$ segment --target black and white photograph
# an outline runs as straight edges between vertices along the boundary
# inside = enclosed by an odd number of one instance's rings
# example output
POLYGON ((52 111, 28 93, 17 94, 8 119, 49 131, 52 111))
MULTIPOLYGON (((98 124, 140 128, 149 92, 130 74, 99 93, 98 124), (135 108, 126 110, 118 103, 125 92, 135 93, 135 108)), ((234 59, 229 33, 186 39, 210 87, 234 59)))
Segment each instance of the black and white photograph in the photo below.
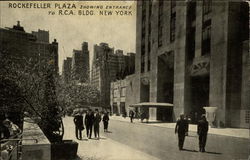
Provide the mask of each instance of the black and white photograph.
POLYGON ((249 50, 250 0, 79 0, 70 0, 14 1, 0 0, 0 160, 250 160, 250 55, 249 50))

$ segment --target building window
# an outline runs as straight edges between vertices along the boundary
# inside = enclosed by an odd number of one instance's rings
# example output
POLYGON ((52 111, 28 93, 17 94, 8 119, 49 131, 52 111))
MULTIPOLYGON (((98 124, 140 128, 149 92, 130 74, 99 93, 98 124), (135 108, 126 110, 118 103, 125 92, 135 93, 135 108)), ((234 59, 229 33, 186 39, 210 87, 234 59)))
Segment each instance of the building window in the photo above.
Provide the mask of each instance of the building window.
POLYGON ((188 31, 187 34, 188 35, 187 38, 188 38, 187 41, 187 46, 188 52, 187 50, 188 56, 188 60, 192 61, 195 56, 195 39, 196 25, 195 20, 196 22, 196 5, 197 5, 195 0, 192 0, 188 2, 187 13, 187 19, 188 17, 187 26, 188 31))
POLYGON ((150 64, 151 66, 150 62, 151 48, 151 41, 148 41, 148 71, 150 71, 150 64))
POLYGON ((114 89, 113 94, 114 92, 113 97, 116 98, 117 98, 119 93, 118 94, 118 89, 114 89))
POLYGON ((246 110, 245 115, 245 123, 249 123, 250 121, 250 110, 246 110))
POLYGON ((150 57, 148 57, 148 71, 150 71, 151 65, 150 57))
POLYGON ((126 87, 122 87, 121 90, 121 97, 125 97, 126 95, 126 87))
POLYGON ((176 12, 176 0, 171 0, 171 14, 175 14, 176 12))
POLYGON ((196 1, 190 1, 188 4, 188 14, 187 12, 188 16, 188 19, 191 23, 195 21, 196 19, 196 8, 197 4, 196 1))
POLYGON ((189 34, 188 35, 188 43, 187 41, 188 45, 188 60, 192 60, 195 56, 195 31, 196 33, 195 29, 196 31, 195 27, 191 27, 190 30, 189 34))
POLYGON ((163 28, 163 7, 164 3, 163 3, 164 1, 163 0, 159 0, 159 5, 158 9, 159 7, 158 14, 158 47, 161 47, 162 46, 162 42, 163 28))
POLYGON ((211 13, 212 9, 212 0, 203 0, 203 14, 207 14, 211 13))
POLYGON ((145 69, 145 55, 142 55, 141 58, 141 73, 144 73, 145 69))
POLYGON ((171 11, 170 20, 170 42, 174 42, 175 40, 175 35, 176 21, 176 2, 175 0, 171 0, 171 6, 170 13, 171 11))
POLYGON ((175 17, 171 17, 170 30, 170 42, 174 42, 175 38, 175 27, 176 29, 175 25, 176 21, 176 17, 174 16, 175 17))
POLYGON ((211 4, 212 4, 211 0, 204 0, 203 3, 203 11, 202 28, 202 55, 210 54, 211 50, 211 15, 210 13, 212 12, 212 8, 211 4))

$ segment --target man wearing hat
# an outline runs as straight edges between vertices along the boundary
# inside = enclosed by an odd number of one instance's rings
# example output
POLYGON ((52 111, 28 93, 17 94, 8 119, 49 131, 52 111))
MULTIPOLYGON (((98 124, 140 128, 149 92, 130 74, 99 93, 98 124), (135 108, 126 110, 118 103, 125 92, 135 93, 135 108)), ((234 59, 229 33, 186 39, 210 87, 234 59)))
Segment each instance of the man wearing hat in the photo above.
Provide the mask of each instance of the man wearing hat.
POLYGON ((74 118, 75 128, 75 134, 77 139, 82 139, 82 131, 84 128, 83 122, 83 118, 82 114, 78 112, 75 116, 74 118))
POLYGON ((183 150, 183 147, 186 134, 187 136, 188 128, 188 124, 186 120, 184 118, 184 114, 181 114, 180 117, 181 118, 177 121, 175 129, 175 134, 178 133, 178 142, 179 150, 183 150))
POLYGON ((208 128, 208 120, 207 122, 206 117, 207 116, 203 115, 202 114, 201 119, 199 122, 198 120, 197 133, 199 136, 199 151, 201 152, 205 152, 205 147, 207 138, 208 128))

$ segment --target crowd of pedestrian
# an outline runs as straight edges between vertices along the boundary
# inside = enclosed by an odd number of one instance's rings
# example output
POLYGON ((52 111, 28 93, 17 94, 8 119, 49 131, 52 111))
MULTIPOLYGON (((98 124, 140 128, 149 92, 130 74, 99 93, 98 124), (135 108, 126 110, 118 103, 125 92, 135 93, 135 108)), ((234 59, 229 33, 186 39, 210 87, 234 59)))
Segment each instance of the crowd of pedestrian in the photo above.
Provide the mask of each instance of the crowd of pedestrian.
MULTIPOLYGON (((185 137, 188 136, 188 131, 190 120, 187 115, 185 118, 184 114, 181 114, 180 117, 177 121, 175 129, 175 135, 177 132, 178 136, 178 144, 179 150, 183 150, 184 140, 185 142, 185 137)), ((202 119, 198 121, 197 128, 197 134, 199 138, 199 151, 201 152, 205 152, 205 148, 206 144, 208 129, 208 122, 205 115, 202 115, 201 118, 202 119)))
POLYGON ((100 122, 103 121, 104 131, 104 132, 108 132, 109 117, 109 113, 108 112, 103 114, 103 117, 102 115, 97 108, 93 112, 90 108, 86 113, 84 118, 83 113, 79 112, 78 113, 74 115, 75 133, 77 139, 81 140, 82 138, 82 132, 86 127, 86 135, 88 139, 92 139, 92 130, 94 130, 94 135, 95 139, 100 139, 100 122))
MULTIPOLYGON (((86 135, 88 139, 92 139, 92 129, 94 129, 94 135, 96 139, 100 139, 100 122, 103 121, 104 131, 104 132, 108 132, 109 117, 109 113, 108 112, 103 114, 103 117, 101 114, 96 108, 94 112, 90 109, 89 109, 86 114, 84 118, 82 114, 83 113, 78 113, 74 116, 75 130, 76 138, 78 139, 82 139, 82 132, 85 128, 86 126, 86 135)), ((176 123, 175 132, 178 136, 178 144, 179 150, 183 150, 183 149, 185 138, 188 134, 189 129, 189 125, 192 121, 190 117, 183 114, 181 114, 179 119, 178 119, 176 123)), ((208 129, 208 122, 205 115, 201 115, 201 120, 198 121, 197 128, 197 133, 199 141, 199 151, 201 152, 205 152, 205 148, 206 144, 208 129)), ((130 122, 133 123, 133 119, 135 118, 135 112, 131 110, 129 112, 130 122)), ((140 116, 142 122, 144 120, 142 119, 147 119, 147 123, 149 117, 145 113, 141 113, 140 116)), ((125 114, 124 113, 124 118, 126 118, 125 114)))

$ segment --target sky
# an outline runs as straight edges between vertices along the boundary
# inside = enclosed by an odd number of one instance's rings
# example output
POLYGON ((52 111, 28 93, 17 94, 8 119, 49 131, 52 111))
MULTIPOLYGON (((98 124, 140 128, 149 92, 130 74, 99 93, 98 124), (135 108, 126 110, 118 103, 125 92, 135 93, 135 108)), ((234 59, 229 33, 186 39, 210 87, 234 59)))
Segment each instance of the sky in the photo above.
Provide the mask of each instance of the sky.
MULTIPOLYGON (((71 57, 73 49, 81 49, 81 44, 85 41, 89 43, 90 58, 90 62, 93 56, 93 45, 103 42, 107 43, 116 49, 122 49, 125 53, 130 52, 135 52, 136 30, 136 2, 132 1, 93 2, 89 1, 53 2, 48 2, 51 4, 51 8, 44 9, 32 8, 9 8, 9 3, 20 3, 18 1, 6 2, 0 1, 0 27, 11 27, 19 21, 24 28, 26 32, 36 31, 39 29, 49 31, 50 35, 50 41, 51 43, 55 37, 59 44, 59 68, 61 73, 63 59, 67 57, 71 57), (112 9, 114 10, 107 9, 107 11, 113 11, 112 16, 103 16, 99 15, 99 10, 93 10, 95 15, 90 16, 76 15, 58 15, 59 9, 65 10, 68 8, 55 8, 55 3, 59 3, 58 6, 63 7, 63 4, 75 4, 77 9, 72 8, 75 13, 79 10, 80 6, 103 6, 104 8, 108 6, 131 6, 132 15, 120 16, 122 15, 115 15, 115 11, 119 11, 119 9, 112 9), (48 11, 55 11, 55 15, 49 15, 48 11)), ((35 1, 30 3, 46 3, 46 1, 42 2, 35 1)), ((28 1, 20 2, 21 3, 29 3, 28 1)), ((65 6, 70 7, 70 5, 65 6)))

